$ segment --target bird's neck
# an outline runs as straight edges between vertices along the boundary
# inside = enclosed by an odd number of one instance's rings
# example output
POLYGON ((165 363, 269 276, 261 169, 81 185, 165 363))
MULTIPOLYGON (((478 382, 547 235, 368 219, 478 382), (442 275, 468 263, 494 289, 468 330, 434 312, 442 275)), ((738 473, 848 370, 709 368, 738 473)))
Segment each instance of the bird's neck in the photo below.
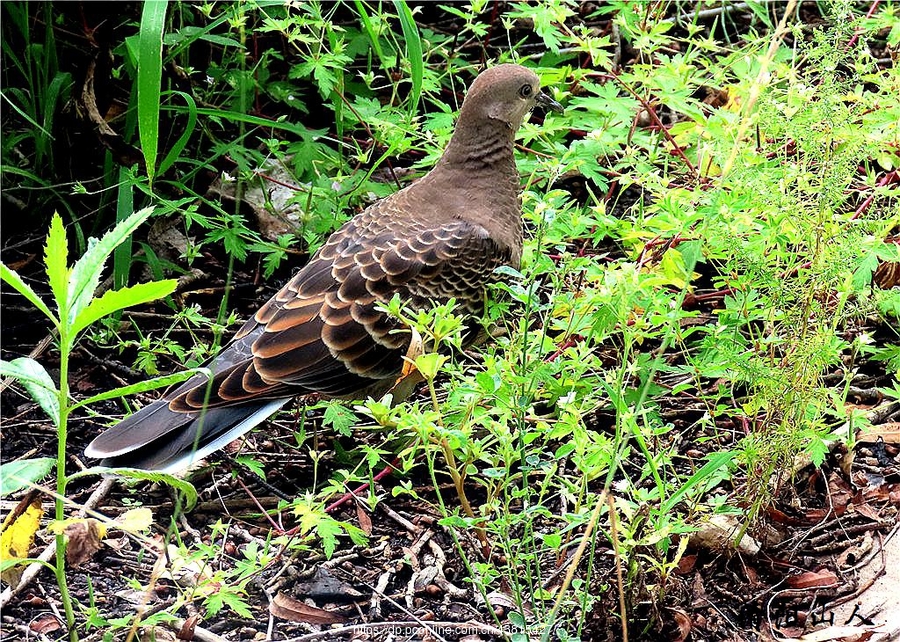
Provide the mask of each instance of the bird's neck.
POLYGON ((521 208, 519 197, 520 180, 513 153, 513 141, 515 132, 503 123, 482 121, 481 127, 458 126, 442 157, 431 172, 409 188, 414 191, 421 190, 429 201, 436 200, 439 204, 437 210, 442 218, 457 218, 470 221, 486 228, 496 243, 510 251, 510 263, 517 267, 522 249, 522 231, 521 208))
POLYGON ((496 180, 496 172, 516 174, 513 152, 513 143, 515 132, 505 123, 499 121, 482 119, 476 123, 459 123, 438 165, 450 170, 463 171, 471 175, 475 173, 493 175, 496 180))

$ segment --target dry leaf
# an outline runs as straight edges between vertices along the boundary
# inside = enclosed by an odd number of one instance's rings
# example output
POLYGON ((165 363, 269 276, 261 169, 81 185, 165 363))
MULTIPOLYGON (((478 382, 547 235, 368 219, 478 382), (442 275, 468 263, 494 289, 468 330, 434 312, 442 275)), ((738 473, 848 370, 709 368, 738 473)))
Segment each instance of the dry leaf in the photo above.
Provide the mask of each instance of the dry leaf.
POLYGON ((900 422, 888 422, 883 424, 867 426, 857 432, 856 440, 867 443, 876 442, 879 437, 886 443, 896 444, 900 444, 900 422))
POLYGON ((500 607, 507 610, 516 608, 517 604, 516 600, 504 593, 500 592, 493 592, 487 595, 488 604, 493 608, 500 607))
POLYGON ((840 457, 839 464, 840 469, 844 476, 850 477, 852 473, 852 470, 856 455, 856 450, 854 449, 846 452, 840 457))
POLYGON ((196 627, 200 619, 199 614, 194 614, 184 620, 184 622, 176 637, 181 640, 193 640, 196 627))
POLYGON ((879 522, 884 518, 877 510, 867 503, 856 505, 854 505, 854 512, 865 517, 874 522, 879 522))
POLYGON ((289 621, 323 625, 341 623, 347 620, 342 615, 311 606, 279 592, 270 603, 269 610, 272 615, 289 621))
POLYGON ((105 527, 95 519, 71 521, 65 528, 66 542, 66 561, 75 569, 90 560, 101 547, 101 541, 106 533, 105 527))
POLYGON ((315 569, 313 577, 308 581, 296 584, 293 591, 295 595, 313 598, 319 600, 340 601, 355 600, 363 597, 361 593, 350 585, 338 579, 326 568, 320 566, 315 569))
POLYGON ((424 341, 418 330, 414 327, 409 327, 411 334, 410 343, 406 354, 404 357, 404 361, 400 377, 397 380, 398 383, 416 370, 415 363, 416 359, 424 354, 424 341))
POLYGON ((669 611, 673 614, 677 629, 678 632, 676 636, 669 638, 673 642, 683 642, 689 638, 692 629, 693 623, 689 615, 684 611, 680 609, 670 608, 669 611))
POLYGON ((793 577, 788 578, 787 583, 789 587, 798 589, 815 588, 824 588, 838 586, 838 578, 833 572, 826 570, 819 572, 805 572, 793 577))
POLYGON ((409 328, 411 335, 411 339, 409 347, 403 361, 401 373, 395 381, 390 391, 390 393, 394 399, 405 399, 411 395, 416 385, 425 379, 415 365, 415 360, 424 354, 424 341, 419 332, 413 327, 409 328))
POLYGON ((870 628, 858 626, 832 626, 820 630, 807 633, 796 639, 799 642, 827 642, 839 640, 844 640, 852 636, 859 636, 871 631, 870 628))
POLYGON ((677 565, 676 574, 681 575, 687 575, 694 570, 698 557, 696 554, 684 554, 679 560, 677 565))
POLYGON ((149 627, 140 627, 138 637, 139 642, 179 642, 175 632, 172 631, 164 626, 151 626, 149 627))
POLYGON ((363 507, 358 503, 356 503, 356 512, 360 528, 367 536, 371 536, 372 532, 372 523, 371 519, 363 507))
POLYGON ((751 537, 745 533, 736 545, 733 539, 741 529, 741 523, 731 515, 711 515, 707 521, 700 525, 699 530, 691 535, 690 541, 693 546, 709 550, 734 549, 744 554, 755 555, 760 549, 759 544, 751 537))
POLYGON ((28 628, 35 633, 39 635, 46 635, 61 629, 62 625, 55 615, 49 614, 45 614, 30 622, 28 628))

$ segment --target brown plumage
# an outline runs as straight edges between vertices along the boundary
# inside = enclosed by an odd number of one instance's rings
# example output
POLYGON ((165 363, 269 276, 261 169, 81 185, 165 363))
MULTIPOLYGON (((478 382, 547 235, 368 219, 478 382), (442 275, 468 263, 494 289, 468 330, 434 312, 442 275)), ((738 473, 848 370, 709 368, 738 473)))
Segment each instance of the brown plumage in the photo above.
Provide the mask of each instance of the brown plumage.
POLYGON ((540 92, 538 76, 522 66, 507 64, 490 68, 478 76, 467 93, 452 139, 433 170, 414 183, 364 210, 334 233, 310 261, 238 331, 233 339, 207 366, 214 374, 211 383, 205 376, 194 377, 97 437, 85 451, 89 457, 104 458, 104 465, 178 471, 243 434, 296 395, 319 393, 333 397, 357 398, 386 393, 400 373, 410 340, 409 333, 395 331, 398 324, 375 306, 398 294, 415 308, 454 298, 472 315, 482 311, 485 284, 491 280, 494 268, 503 265, 519 266, 522 250, 522 226, 518 178, 513 155, 514 134, 536 101, 558 111, 559 105, 540 92))

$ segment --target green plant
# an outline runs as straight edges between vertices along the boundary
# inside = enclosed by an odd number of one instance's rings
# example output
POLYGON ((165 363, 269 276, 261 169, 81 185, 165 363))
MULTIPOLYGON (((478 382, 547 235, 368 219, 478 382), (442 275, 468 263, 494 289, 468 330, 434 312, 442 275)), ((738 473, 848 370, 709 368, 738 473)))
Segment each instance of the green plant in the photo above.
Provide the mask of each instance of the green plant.
POLYGON ((3 100, 30 128, 23 127, 17 135, 7 138, 3 141, 4 165, 13 148, 21 146, 26 139, 30 140, 33 151, 31 171, 38 175, 45 170, 45 164, 52 169, 55 120, 62 105, 68 100, 74 82, 71 74, 60 69, 54 29, 52 25, 53 10, 49 5, 39 8, 40 15, 32 15, 33 5, 12 3, 3 7, 4 19, 4 31, 11 30, 9 37, 4 36, 2 43, 4 58, 12 63, 15 70, 26 82, 26 88, 20 88, 8 82, 4 82, 3 100), (32 40, 37 33, 32 24, 43 22, 43 41, 32 40), (18 39, 22 44, 21 57, 11 49, 18 39))
MULTIPOLYGON (((57 432, 55 515, 57 522, 64 519, 66 490, 70 478, 65 470, 68 420, 74 410, 89 403, 137 391, 134 386, 97 395, 76 404, 70 399, 69 382, 69 359, 80 334, 100 319, 119 310, 151 301, 170 294, 174 290, 175 282, 171 280, 146 283, 98 294, 97 290, 105 263, 116 247, 153 213, 151 208, 134 213, 97 241, 91 244, 85 254, 69 268, 67 239, 61 218, 57 214, 53 217, 45 248, 44 259, 51 300, 56 312, 16 273, 0 262, 0 277, 24 297, 52 323, 57 333, 60 357, 58 382, 54 382, 42 365, 26 356, 9 362, 0 362, 0 373, 15 378, 25 387, 51 420, 57 432)), ((65 536, 61 533, 56 536, 56 560, 53 566, 65 611, 66 621, 70 639, 77 640, 73 605, 67 586, 65 566, 65 536)), ((11 486, 4 484, 6 491, 33 484, 49 472, 47 459, 35 459, 21 463, 16 473, 18 484, 11 486)), ((138 386, 142 391, 172 384, 173 377, 166 377, 164 381, 150 381, 138 386)))
POLYGON ((34 203, 33 194, 52 194, 75 222, 74 228, 80 251, 84 248, 85 238, 73 209, 52 177, 57 171, 54 146, 59 144, 59 115, 71 96, 74 82, 72 74, 61 68, 53 20, 54 12, 50 4, 40 7, 26 3, 10 3, 2 6, 2 49, 4 62, 0 100, 7 111, 0 150, 0 163, 9 202, 25 210, 34 203))

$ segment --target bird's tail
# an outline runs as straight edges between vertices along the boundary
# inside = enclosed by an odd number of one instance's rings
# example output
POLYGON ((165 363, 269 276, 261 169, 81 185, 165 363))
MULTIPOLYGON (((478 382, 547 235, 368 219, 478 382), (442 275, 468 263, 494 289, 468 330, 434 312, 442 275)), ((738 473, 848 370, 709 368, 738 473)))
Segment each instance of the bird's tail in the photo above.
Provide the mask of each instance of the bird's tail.
POLYGON ((289 398, 256 401, 239 405, 213 408, 197 413, 175 412, 169 409, 167 400, 159 400, 147 406, 106 431, 91 442, 84 452, 89 457, 102 459, 101 465, 109 467, 126 467, 172 473, 180 471, 239 437, 264 420, 286 403, 289 398))

